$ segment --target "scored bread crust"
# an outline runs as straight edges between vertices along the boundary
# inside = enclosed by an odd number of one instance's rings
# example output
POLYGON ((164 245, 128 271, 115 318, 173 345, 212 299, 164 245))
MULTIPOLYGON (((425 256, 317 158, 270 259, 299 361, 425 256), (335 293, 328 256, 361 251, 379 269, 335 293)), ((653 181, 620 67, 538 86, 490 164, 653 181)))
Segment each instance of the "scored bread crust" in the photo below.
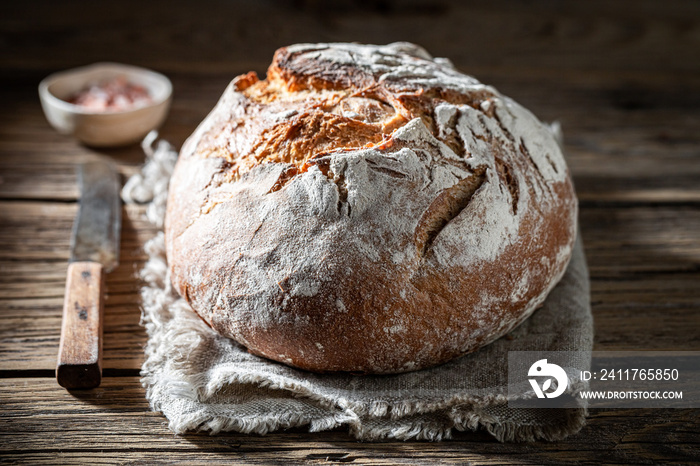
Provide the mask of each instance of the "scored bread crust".
POLYGON ((538 308, 563 274, 570 258, 576 234, 577 202, 562 152, 548 128, 520 105, 413 44, 397 43, 384 46, 349 44, 301 44, 278 49, 264 81, 252 73, 235 78, 212 111, 183 146, 170 185, 165 231, 168 262, 174 287, 213 329, 245 346, 250 352, 300 368, 319 372, 398 373, 436 365, 481 347, 509 332, 538 308))

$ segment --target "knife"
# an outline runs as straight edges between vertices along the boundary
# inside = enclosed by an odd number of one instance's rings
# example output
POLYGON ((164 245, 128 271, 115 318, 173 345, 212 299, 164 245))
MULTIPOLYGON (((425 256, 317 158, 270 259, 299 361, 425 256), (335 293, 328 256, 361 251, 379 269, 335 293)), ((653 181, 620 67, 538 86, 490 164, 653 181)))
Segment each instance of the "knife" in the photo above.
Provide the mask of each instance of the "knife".
POLYGON ((105 274, 111 271, 118 265, 121 223, 120 178, 114 167, 107 161, 93 161, 79 165, 78 178, 81 194, 78 213, 72 229, 70 261, 68 268, 56 377, 59 384, 68 389, 93 388, 100 385, 102 374, 102 345, 105 274))

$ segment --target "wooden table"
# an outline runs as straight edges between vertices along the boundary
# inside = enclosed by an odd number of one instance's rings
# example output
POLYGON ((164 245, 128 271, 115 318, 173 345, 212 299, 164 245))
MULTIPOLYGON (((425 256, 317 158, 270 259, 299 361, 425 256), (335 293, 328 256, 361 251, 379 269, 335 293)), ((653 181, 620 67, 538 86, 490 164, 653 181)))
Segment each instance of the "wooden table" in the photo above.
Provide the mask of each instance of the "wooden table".
POLYGON ((172 434, 162 416, 149 410, 138 378, 146 332, 139 325, 139 283, 135 276, 144 259, 142 244, 154 233, 138 207, 125 207, 120 267, 107 280, 104 381, 100 389, 69 393, 55 384, 54 374, 71 225, 76 211, 76 164, 102 153, 117 162, 125 176, 136 171, 144 156, 137 146, 111 150, 89 149, 51 130, 41 111, 35 89, 40 79, 52 71, 106 59, 150 67, 171 76, 175 90, 172 110, 160 134, 178 147, 208 112, 232 77, 252 69, 262 75, 276 47, 296 42, 355 40, 376 43, 411 39, 522 103, 545 121, 560 120, 565 133, 566 150, 580 199, 582 228, 590 267, 597 350, 700 350, 700 3, 693 1, 496 2, 472 7, 450 2, 353 1, 237 2, 200 1, 176 6, 128 0, 101 6, 78 2, 4 2, 0 8, 0 388, 0 459, 21 463, 241 463, 470 464, 620 463, 691 462, 700 459, 699 410, 594 410, 581 433, 557 443, 499 444, 484 433, 456 433, 454 439, 440 443, 416 442, 358 443, 343 430, 310 434, 300 429, 261 436, 234 434, 172 434))

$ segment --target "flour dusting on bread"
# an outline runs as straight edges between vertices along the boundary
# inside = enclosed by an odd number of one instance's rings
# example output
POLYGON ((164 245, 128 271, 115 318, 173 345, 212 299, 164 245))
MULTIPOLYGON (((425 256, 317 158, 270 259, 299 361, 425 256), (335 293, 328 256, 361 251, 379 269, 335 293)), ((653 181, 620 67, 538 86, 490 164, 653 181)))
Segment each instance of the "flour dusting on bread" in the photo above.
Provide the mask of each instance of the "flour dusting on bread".
POLYGON ((433 59, 425 50, 408 42, 380 46, 353 44, 299 44, 278 50, 264 81, 252 73, 235 78, 211 113, 184 145, 171 184, 166 227, 168 258, 175 287, 212 328, 246 346, 253 353, 309 370, 393 373, 433 366, 478 348, 511 330, 539 307, 564 272, 575 240, 577 203, 560 146, 548 128, 516 102, 456 70, 447 59, 433 59))

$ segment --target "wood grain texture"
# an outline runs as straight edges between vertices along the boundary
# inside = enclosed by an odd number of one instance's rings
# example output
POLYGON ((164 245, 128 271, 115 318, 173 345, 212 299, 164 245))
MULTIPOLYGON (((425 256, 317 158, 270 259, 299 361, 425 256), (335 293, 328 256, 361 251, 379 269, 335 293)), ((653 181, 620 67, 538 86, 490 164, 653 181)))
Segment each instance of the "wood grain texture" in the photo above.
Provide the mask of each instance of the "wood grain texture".
MULTIPOLYGON (((648 82, 626 97, 619 96, 628 80, 621 78, 596 86, 589 83, 580 83, 575 76, 558 78, 533 76, 509 78, 506 70, 475 75, 486 83, 504 80, 498 88, 530 109, 544 121, 560 121, 565 135, 565 150, 579 197, 583 202, 644 202, 648 203, 700 201, 700 166, 697 162, 697 148, 700 143, 700 111, 691 108, 678 110, 674 107, 700 93, 700 84, 694 87, 674 87, 666 83, 648 82), (628 106, 650 107, 643 110, 629 110, 628 106)), ((0 136, 4 141, 0 148, 0 199, 76 200, 78 193, 75 180, 75 165, 95 155, 95 150, 76 151, 74 141, 53 132, 35 102, 35 82, 23 81, 18 95, 7 95, 4 100, 21 99, 33 103, 34 111, 19 119, 0 116, 0 136), (33 183, 37 166, 42 167, 42 184, 33 183), (44 151, 45 144, 51 145, 51 152, 44 151)), ((236 73, 211 78, 217 85, 202 85, 199 80, 180 75, 171 76, 177 93, 172 112, 161 134, 178 147, 214 105, 228 82, 236 73), (186 119, 177 115, 190 115, 186 119)), ((143 156, 138 146, 102 151, 119 162, 124 176, 133 173, 143 156)), ((42 75, 33 75, 36 82, 42 75)))
POLYGON ((82 1, 33 1, 0 3, 0 221, 0 401, 0 461, 27 464, 202 463, 281 464, 689 464, 700 459, 700 425, 697 410, 600 410, 592 412, 587 426, 579 434, 559 443, 499 444, 484 432, 457 434, 454 440, 436 444, 421 442, 357 443, 344 430, 311 434, 300 428, 265 436, 191 434, 177 437, 168 431, 165 418, 149 410, 137 377, 146 338, 140 322, 138 270, 144 262, 143 243, 155 233, 140 206, 124 206, 120 266, 106 278, 104 357, 105 378, 100 388, 80 394, 67 393, 53 379, 59 336, 70 231, 77 207, 76 165, 101 154, 115 160, 124 178, 135 172, 144 157, 139 146, 97 151, 51 130, 40 109, 36 87, 49 72, 107 59, 145 66, 167 73, 174 83, 174 104, 160 134, 179 147, 214 105, 233 76, 253 69, 262 75, 277 47, 297 42, 359 41, 377 44, 406 39, 420 43, 436 56, 448 56, 459 68, 511 96, 546 121, 559 120, 565 133, 565 149, 581 204, 581 223, 591 275, 596 349, 700 349, 700 60, 700 4, 695 0, 590 2, 473 2, 413 0, 399 1, 311 0, 256 2, 202 0, 198 3, 121 1, 87 9, 82 1))
MULTIPOLYGON (((595 349, 600 350, 631 349, 677 349, 700 350, 700 296, 696 288, 700 278, 700 208, 671 206, 611 206, 582 208, 581 222, 592 283, 592 302, 596 324, 595 349)), ((0 221, 12 228, 0 231, 0 271, 12 273, 0 273, 0 310, 0 370, 47 370, 54 366, 57 351, 71 226, 76 210, 72 203, 24 202, 0 202, 0 221), (35 250, 55 260, 40 259, 35 250), (4 237, 3 231, 22 233, 4 237), (27 236, 32 238, 31 244, 26 243, 27 236), (23 351, 15 351, 21 343, 23 351), (42 228, 47 224, 52 225, 51 229, 42 228)), ((124 210, 120 266, 106 277, 105 327, 103 368, 139 370, 142 360, 146 335, 140 324, 140 304, 138 271, 146 258, 142 246, 156 231, 145 219, 145 209, 139 206, 126 206, 124 210)))
POLYGON ((102 264, 94 262, 73 262, 68 265, 56 374, 57 383, 67 389, 87 389, 99 386, 102 375, 103 329, 104 317, 104 285, 105 273, 102 264))
POLYGON ((50 380, 32 378, 0 379, 0 401, 3 406, 3 423, 0 427, 0 454, 27 463, 60 462, 64 464, 78 463, 88 458, 98 464, 113 461, 164 464, 183 462, 194 464, 229 462, 248 464, 322 464, 342 463, 382 465, 397 464, 560 464, 567 461, 578 461, 582 464, 651 464, 672 456, 679 461, 692 461, 700 452, 689 410, 595 410, 583 431, 564 442, 525 444, 500 444, 483 432, 456 433, 453 439, 441 443, 419 442, 357 442, 342 428, 318 434, 308 434, 303 427, 263 436, 232 433, 211 436, 205 433, 173 435, 160 415, 150 412, 142 387, 136 377, 105 378, 101 388, 89 391, 68 393, 50 380), (51 443, 37 449, 36 438, 51 436, 51 443), (90 436, 83 435, 89 428, 90 436))

